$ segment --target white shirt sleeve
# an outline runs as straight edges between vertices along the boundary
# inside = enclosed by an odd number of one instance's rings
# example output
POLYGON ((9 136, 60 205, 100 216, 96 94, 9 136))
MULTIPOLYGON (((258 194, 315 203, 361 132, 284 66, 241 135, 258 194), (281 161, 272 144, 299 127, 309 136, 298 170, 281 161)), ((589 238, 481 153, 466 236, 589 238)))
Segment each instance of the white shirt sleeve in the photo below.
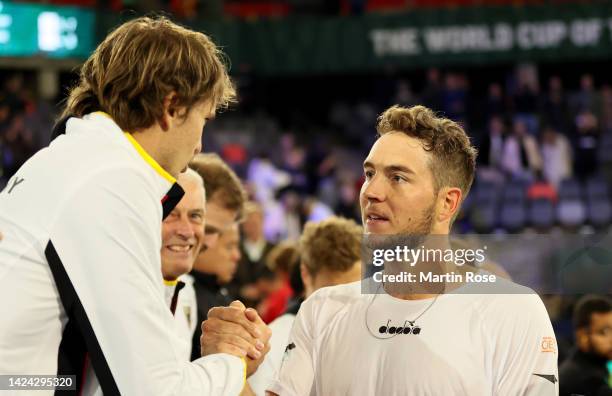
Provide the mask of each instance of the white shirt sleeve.
POLYGON ((238 395, 243 388, 246 371, 245 363, 240 358, 224 354, 216 354, 201 358, 191 363, 184 362, 177 347, 172 316, 164 297, 160 258, 161 234, 161 210, 152 188, 137 170, 122 168, 103 172, 94 176, 69 194, 50 230, 50 239, 82 304, 113 378, 121 394, 130 395, 238 395))
POLYGON ((558 372, 558 354, 555 335, 544 304, 536 294, 522 294, 518 295, 505 296, 509 306, 501 309, 498 315, 494 315, 494 323, 488 330, 493 350, 493 394, 503 396, 531 395, 536 396, 555 396, 559 395, 558 372))
POLYGON ((284 350, 282 359, 277 377, 272 381, 267 390, 280 396, 302 396, 310 394, 314 384, 314 367, 313 354, 315 338, 313 333, 314 331, 314 309, 316 301, 311 297, 303 302, 297 315, 284 350))
POLYGON ((269 352, 262 363, 258 368, 256 372, 248 378, 248 382, 254 393, 258 396, 265 396, 265 392, 268 385, 272 383, 277 376, 289 338, 289 335, 295 319, 295 315, 291 314, 285 314, 270 323, 269 327, 272 332, 270 343, 271 347, 269 352))

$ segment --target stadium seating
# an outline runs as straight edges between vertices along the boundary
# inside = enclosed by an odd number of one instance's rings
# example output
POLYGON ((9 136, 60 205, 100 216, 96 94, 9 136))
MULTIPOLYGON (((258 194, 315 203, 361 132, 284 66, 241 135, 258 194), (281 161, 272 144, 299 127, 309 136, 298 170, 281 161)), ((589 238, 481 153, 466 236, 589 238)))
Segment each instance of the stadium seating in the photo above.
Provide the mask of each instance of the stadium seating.
POLYGON ((500 213, 500 224, 502 228, 511 233, 515 233, 521 231, 525 227, 527 218, 527 213, 523 202, 521 201, 519 202, 506 202, 502 205, 500 213))
POLYGON ((547 199, 539 199, 530 202, 528 213, 529 224, 537 230, 542 231, 548 230, 554 225, 556 220, 554 203, 547 199))

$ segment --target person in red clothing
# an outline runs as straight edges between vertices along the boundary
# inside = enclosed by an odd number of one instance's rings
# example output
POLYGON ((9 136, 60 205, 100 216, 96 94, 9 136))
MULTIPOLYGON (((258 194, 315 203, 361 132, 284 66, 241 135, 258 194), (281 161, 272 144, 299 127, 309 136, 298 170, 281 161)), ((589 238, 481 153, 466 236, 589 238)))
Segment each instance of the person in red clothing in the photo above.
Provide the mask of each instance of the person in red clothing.
POLYGON ((554 186, 548 181, 544 177, 541 172, 537 172, 536 180, 528 187, 527 192, 527 197, 531 200, 541 199, 545 199, 549 200, 554 203, 556 203, 558 197, 557 192, 554 186))
POLYGON ((267 261, 267 266, 259 278, 258 283, 258 287, 262 295, 266 296, 259 305, 257 310, 265 323, 269 323, 285 312, 289 301, 294 294, 289 282, 289 275, 291 266, 297 264, 299 257, 299 252, 296 244, 292 242, 282 242, 270 251, 267 261))

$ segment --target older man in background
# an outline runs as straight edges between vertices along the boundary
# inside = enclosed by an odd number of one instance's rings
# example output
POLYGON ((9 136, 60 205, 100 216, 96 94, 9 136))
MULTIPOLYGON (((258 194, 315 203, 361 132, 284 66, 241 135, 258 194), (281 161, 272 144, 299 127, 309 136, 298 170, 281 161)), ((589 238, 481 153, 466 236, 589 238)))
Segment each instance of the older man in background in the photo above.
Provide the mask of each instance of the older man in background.
POLYGON ((162 247, 161 251, 162 271, 164 280, 167 302, 174 316, 182 354, 187 362, 191 360, 191 341, 197 325, 197 310, 196 299, 192 279, 184 275, 192 270, 194 262, 201 250, 213 247, 219 235, 212 233, 205 235, 204 231, 206 223, 206 202, 204 185, 201 175, 189 168, 185 173, 179 175, 177 182, 185 192, 183 198, 164 220, 162 224, 162 247))

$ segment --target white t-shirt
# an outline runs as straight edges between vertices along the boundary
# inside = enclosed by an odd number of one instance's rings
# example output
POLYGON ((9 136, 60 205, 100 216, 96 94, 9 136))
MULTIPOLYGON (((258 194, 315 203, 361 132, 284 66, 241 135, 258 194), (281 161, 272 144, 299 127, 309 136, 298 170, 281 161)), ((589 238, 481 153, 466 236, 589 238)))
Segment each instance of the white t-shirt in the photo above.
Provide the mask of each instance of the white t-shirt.
POLYGON ((267 389, 279 395, 409 395, 413 396, 452 395, 558 395, 557 353, 555 336, 545 308, 539 297, 528 289, 508 282, 518 294, 444 294, 433 300, 400 300, 386 294, 371 295, 361 294, 360 281, 349 284, 320 289, 303 303, 294 323, 278 377, 267 389), (420 334, 380 334, 380 326, 396 327, 413 320, 432 305, 415 323, 421 328, 420 334))

